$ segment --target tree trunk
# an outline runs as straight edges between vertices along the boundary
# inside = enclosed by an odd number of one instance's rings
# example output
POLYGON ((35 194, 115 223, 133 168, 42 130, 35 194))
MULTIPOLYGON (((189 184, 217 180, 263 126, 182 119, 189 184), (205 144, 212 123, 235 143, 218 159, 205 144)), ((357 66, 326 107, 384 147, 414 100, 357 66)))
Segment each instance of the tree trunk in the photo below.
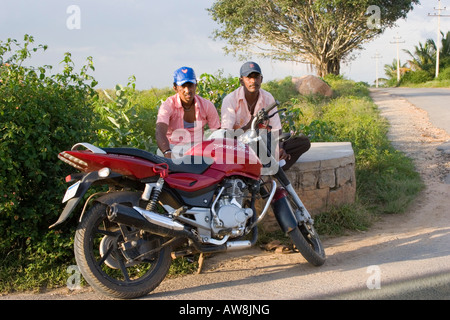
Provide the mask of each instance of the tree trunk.
POLYGON ((335 75, 339 75, 340 73, 340 60, 336 58, 335 58, 330 61, 329 61, 327 65, 327 69, 328 73, 334 74, 335 75))
POLYGON ((337 58, 333 58, 335 59, 325 61, 323 62, 319 62, 319 64, 315 66, 316 68, 317 74, 319 77, 323 77, 329 74, 339 75, 340 73, 340 60, 337 58))

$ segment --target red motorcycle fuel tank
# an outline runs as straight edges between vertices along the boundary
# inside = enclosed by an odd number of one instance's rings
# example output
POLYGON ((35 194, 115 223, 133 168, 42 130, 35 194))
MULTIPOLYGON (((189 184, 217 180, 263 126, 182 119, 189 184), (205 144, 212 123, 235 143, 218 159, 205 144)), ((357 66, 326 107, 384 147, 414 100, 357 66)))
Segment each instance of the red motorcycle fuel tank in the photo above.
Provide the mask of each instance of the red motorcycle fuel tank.
POLYGON ((239 142, 234 139, 214 139, 200 142, 187 151, 186 154, 196 156, 203 156, 206 162, 211 161, 212 163, 208 170, 214 170, 223 172, 225 176, 239 175, 257 180, 260 177, 262 165, 257 155, 249 146, 239 142))

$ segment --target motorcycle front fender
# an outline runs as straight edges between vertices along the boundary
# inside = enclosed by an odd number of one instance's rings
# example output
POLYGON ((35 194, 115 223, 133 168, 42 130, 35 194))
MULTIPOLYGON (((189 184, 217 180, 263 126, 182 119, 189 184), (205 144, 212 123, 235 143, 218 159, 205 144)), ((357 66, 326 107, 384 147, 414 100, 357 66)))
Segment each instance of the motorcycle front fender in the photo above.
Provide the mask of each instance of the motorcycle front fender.
MULTIPOLYGON (((53 228, 56 226, 61 224, 66 221, 72 212, 76 207, 92 184, 94 182, 104 178, 100 178, 97 171, 93 171, 88 173, 84 175, 80 181, 80 184, 74 197, 69 199, 63 211, 56 222, 49 227, 49 229, 53 228)), ((115 176, 120 176, 116 174, 112 174, 115 176)))
POLYGON ((298 224, 295 214, 289 202, 288 195, 287 191, 283 188, 278 188, 272 201, 272 208, 277 221, 281 228, 283 232, 288 233, 297 228, 298 224))

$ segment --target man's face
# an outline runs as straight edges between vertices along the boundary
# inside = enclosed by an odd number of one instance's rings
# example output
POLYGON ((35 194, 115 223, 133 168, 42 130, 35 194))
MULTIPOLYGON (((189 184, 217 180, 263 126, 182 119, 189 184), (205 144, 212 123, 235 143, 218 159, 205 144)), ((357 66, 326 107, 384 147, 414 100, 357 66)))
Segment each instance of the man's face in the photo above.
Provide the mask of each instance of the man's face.
POLYGON ((262 75, 256 72, 254 72, 246 76, 241 77, 241 83, 246 89, 248 91, 251 93, 258 92, 261 87, 262 79, 263 79, 262 75))
POLYGON ((189 82, 186 83, 180 86, 175 86, 174 84, 174 90, 179 94, 181 101, 185 104, 191 104, 194 100, 196 89, 196 84, 189 82))

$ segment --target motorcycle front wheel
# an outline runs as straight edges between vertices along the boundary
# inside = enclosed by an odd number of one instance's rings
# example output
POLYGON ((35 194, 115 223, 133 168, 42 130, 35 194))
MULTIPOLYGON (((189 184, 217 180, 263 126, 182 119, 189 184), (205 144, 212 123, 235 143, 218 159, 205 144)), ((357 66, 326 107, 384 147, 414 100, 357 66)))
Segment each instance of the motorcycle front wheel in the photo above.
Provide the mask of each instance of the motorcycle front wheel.
MULTIPOLYGON (((288 233, 291 239, 295 245, 298 250, 306 260, 310 263, 315 266, 319 266, 323 265, 326 260, 326 257, 324 249, 318 234, 313 225, 307 222, 299 222, 297 227, 288 233)), ((289 202, 292 210, 300 210, 294 202, 289 195, 289 202)))
POLYGON ((325 252, 321 242, 317 233, 312 225, 300 224, 298 227, 289 232, 289 235, 296 247, 305 259, 310 263, 315 266, 319 266, 323 265, 326 259, 325 252))
POLYGON ((166 276, 171 264, 171 246, 164 247, 160 250, 155 250, 163 244, 165 239, 156 235, 144 233, 140 230, 110 222, 107 217, 107 205, 96 203, 90 210, 86 212, 76 231, 74 242, 74 250, 76 261, 81 273, 87 282, 95 289, 101 293, 115 298, 128 299, 139 297, 147 294, 158 286, 166 276), (134 247, 129 250, 130 238, 134 240, 134 247), (154 252, 146 256, 145 252, 154 252), (127 235, 125 240, 123 234, 127 235))

